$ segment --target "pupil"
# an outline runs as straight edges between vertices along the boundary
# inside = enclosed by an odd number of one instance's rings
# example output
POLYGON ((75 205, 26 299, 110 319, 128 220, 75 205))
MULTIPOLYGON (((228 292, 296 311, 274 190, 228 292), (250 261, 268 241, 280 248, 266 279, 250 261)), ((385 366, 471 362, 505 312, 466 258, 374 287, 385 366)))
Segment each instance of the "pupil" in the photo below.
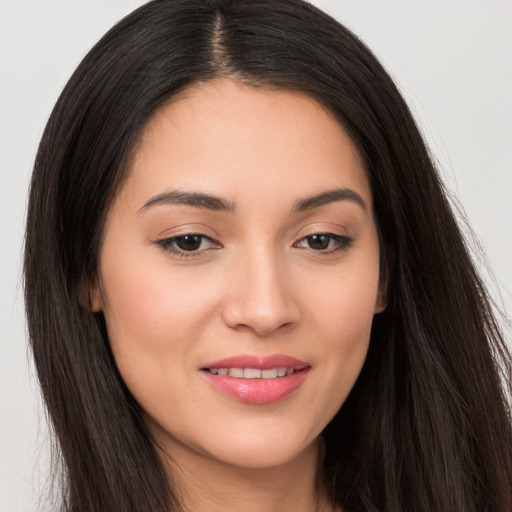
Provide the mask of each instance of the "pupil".
POLYGON ((328 248, 330 240, 330 235, 320 234, 318 235, 313 235, 309 237, 308 242, 309 247, 313 249, 320 250, 324 250, 328 248))
POLYGON ((193 251, 198 250, 201 244, 201 235, 185 235, 187 236, 177 237, 176 242, 177 246, 182 250, 187 251, 193 251))

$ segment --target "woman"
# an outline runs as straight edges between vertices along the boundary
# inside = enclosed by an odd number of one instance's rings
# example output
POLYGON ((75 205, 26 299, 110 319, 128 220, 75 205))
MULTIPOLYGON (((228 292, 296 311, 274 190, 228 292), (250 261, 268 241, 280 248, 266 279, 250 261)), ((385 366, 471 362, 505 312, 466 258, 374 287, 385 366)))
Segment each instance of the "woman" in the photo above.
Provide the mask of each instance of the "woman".
POLYGON ((301 1, 156 1, 141 7, 113 28, 88 54, 67 85, 52 114, 39 149, 31 187, 25 257, 25 288, 30 335, 39 378, 65 466, 64 510, 282 510, 511 510, 512 436, 508 403, 510 360, 484 290, 470 260, 436 172, 409 111, 386 72, 359 40, 329 17, 301 1))

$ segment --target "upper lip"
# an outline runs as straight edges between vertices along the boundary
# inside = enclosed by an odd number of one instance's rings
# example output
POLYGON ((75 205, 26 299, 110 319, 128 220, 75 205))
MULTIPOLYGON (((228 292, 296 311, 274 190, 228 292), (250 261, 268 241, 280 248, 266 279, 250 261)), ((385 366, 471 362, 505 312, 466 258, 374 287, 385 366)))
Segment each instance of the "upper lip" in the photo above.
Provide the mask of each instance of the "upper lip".
POLYGON ((248 368, 266 370, 281 367, 299 369, 305 368, 309 366, 309 364, 296 358, 287 355, 277 354, 266 356, 259 356, 247 354, 243 354, 226 358, 206 364, 201 368, 248 368))

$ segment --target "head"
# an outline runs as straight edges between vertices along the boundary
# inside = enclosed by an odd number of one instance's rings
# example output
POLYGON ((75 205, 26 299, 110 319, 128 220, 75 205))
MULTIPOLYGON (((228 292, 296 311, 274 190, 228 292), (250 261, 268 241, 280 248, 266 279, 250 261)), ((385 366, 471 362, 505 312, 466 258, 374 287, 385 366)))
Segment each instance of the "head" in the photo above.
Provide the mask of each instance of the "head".
MULTIPOLYGON (((431 421, 443 400, 431 379, 444 379, 472 364, 461 351, 460 369, 449 368, 461 338, 455 338, 446 288, 464 296, 463 283, 475 277, 438 177, 414 121, 391 79, 366 47, 354 35, 314 7, 300 1, 156 0, 138 9, 108 32, 83 60, 60 97, 43 136, 36 161, 28 213, 25 264, 27 308, 33 350, 41 384, 71 480, 69 502, 77 501, 79 479, 92 481, 94 472, 107 483, 101 491, 90 489, 90 500, 107 508, 113 495, 119 508, 164 510, 172 494, 158 448, 168 449, 163 432, 173 428, 154 402, 144 402, 149 392, 140 384, 133 355, 144 361, 145 353, 125 352, 123 343, 145 320, 154 324, 156 355, 160 328, 185 345, 173 323, 157 325, 158 300, 146 309, 124 300, 129 295, 173 300, 173 322, 192 313, 194 321, 215 314, 213 325, 236 332, 254 352, 253 339, 285 339, 304 318, 303 304, 329 308, 328 336, 341 337, 344 327, 332 320, 338 307, 341 320, 347 318, 348 301, 331 263, 301 263, 313 266, 330 293, 311 300, 287 266, 283 273, 275 250, 262 258, 273 225, 298 253, 312 234, 289 216, 297 200, 343 187, 356 192, 346 208, 367 215, 369 266, 349 269, 369 281, 350 290, 363 290, 364 317, 348 380, 317 382, 328 395, 312 413, 311 420, 289 443, 310 443, 323 431, 326 447, 324 474, 334 497, 362 474, 359 457, 390 476, 382 460, 400 460, 401 450, 390 441, 401 428, 407 450, 426 450, 427 445, 408 430, 416 395, 427 395, 422 420, 443 431, 443 420, 431 421), (197 279, 200 265, 181 262, 180 279, 170 278, 167 288, 144 288, 148 268, 161 269, 164 250, 176 250, 176 238, 190 233, 175 231, 160 237, 157 197, 167 191, 176 179, 175 196, 188 190, 221 197, 225 204, 202 223, 194 212, 191 222, 209 228, 199 243, 214 275, 235 279, 235 286, 221 288, 209 270, 200 281, 209 285, 210 303, 199 305, 187 285, 197 279), (153 244, 124 267, 116 262, 131 235, 122 230, 145 216, 153 244), (291 129, 283 139, 297 142, 299 179, 277 157, 282 149, 271 144, 291 120, 311 128, 304 140, 291 129), (215 262, 219 249, 248 234, 260 244, 228 263, 215 262), (277 293, 260 299, 269 309, 251 316, 251 298, 265 293, 264 280, 278 282, 277 293), (179 173, 156 173, 158 160, 176 163, 179 173), (316 179, 307 155, 326 162, 316 179), (256 142, 254 154, 244 154, 243 136, 256 142), (354 172, 337 175, 333 169, 343 163, 354 172), (204 164, 212 154, 220 157, 207 170, 204 164), (268 159, 260 157, 264 143, 270 146, 268 159), (189 164, 192 151, 203 166, 189 164), (143 320, 128 324, 133 311, 143 320), (251 123, 244 122, 243 107, 250 113, 251 123), (232 129, 220 126, 224 114, 232 129), (249 282, 245 296, 238 283, 249 282), (262 127, 277 119, 267 134, 262 127), (121 277, 133 270, 131 282, 121 277), (135 490, 126 494, 126 480, 135 490), (201 154, 209 143, 213 152, 201 154), (446 264, 456 258, 458 266, 446 264)), ((203 348, 201 353, 178 353, 177 363, 215 360, 216 353, 203 348)), ((186 325, 185 333, 223 334, 200 324, 186 325)), ((479 305, 464 298, 463 315, 477 311, 479 305)), ((346 243, 348 233, 335 231, 330 243, 346 243)), ((464 326, 468 340, 478 328, 476 320, 464 326)), ((386 490, 371 496, 374 503, 386 501, 386 490)), ((458 433, 450 430, 443 441, 449 447, 458 433)), ((198 447, 198 451, 216 450, 222 443, 198 447)), ((247 461, 255 454, 240 445, 232 450, 246 450, 247 461)), ((262 450, 255 433, 249 444, 262 450)), ((281 462, 294 450, 289 447, 281 455, 281 462)), ((231 355, 226 345, 219 357, 231 355)), ((222 452, 226 461, 237 454, 222 452)), ((329 355, 336 362, 336 346, 329 355)), ((328 229, 318 224, 316 234, 328 229)))

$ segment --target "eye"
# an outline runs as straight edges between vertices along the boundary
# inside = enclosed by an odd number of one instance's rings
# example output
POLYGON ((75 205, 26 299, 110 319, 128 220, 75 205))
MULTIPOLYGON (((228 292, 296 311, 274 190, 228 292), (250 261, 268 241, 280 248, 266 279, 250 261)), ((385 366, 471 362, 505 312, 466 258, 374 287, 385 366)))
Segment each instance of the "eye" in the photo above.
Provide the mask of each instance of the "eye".
POLYGON ((331 233, 318 233, 305 237, 295 244, 295 247, 310 249, 317 252, 331 253, 342 250, 345 250, 349 248, 353 240, 348 237, 331 233))
POLYGON ((187 234, 183 235, 172 237, 157 241, 156 244, 168 252, 182 257, 193 256, 197 256, 203 251, 214 248, 218 248, 219 244, 209 237, 202 234, 187 234))

